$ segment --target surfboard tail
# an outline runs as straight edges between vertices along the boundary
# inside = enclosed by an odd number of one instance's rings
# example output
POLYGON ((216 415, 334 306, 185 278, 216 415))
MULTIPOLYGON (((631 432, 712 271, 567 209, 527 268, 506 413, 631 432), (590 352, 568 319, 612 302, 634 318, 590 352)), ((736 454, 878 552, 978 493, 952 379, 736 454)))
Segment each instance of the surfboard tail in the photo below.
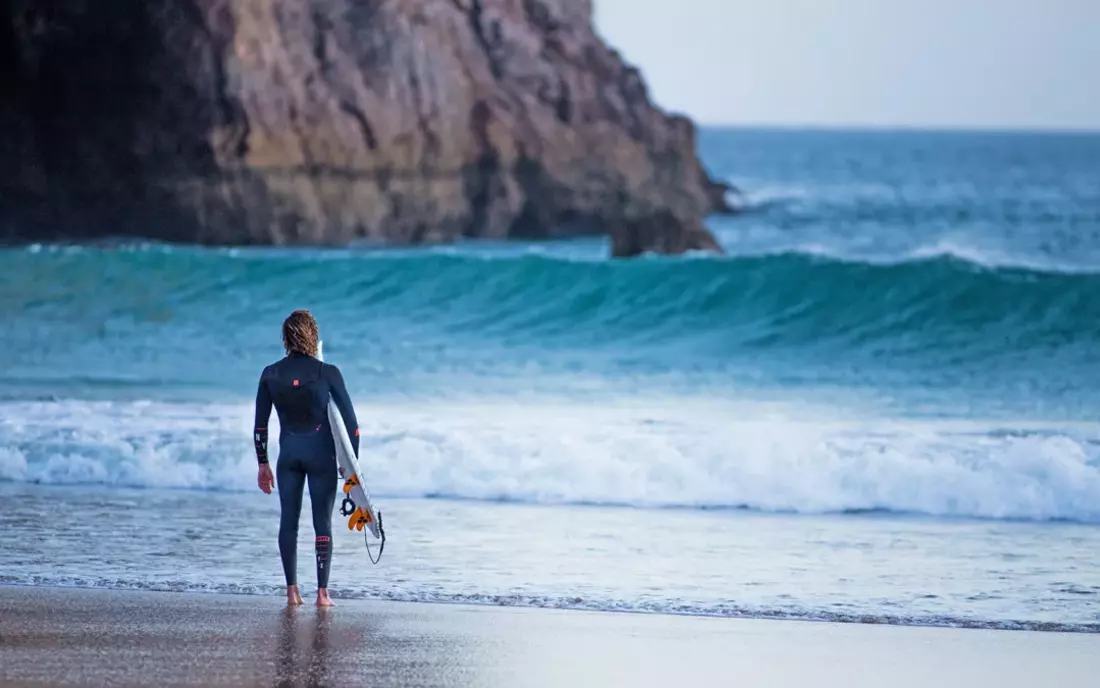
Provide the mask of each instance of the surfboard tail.
MULTIPOLYGON (((334 401, 330 396, 327 410, 336 450, 336 460, 340 474, 344 479, 343 492, 345 497, 340 510, 341 515, 349 517, 348 530, 366 531, 377 539, 385 540, 380 521, 380 515, 372 503, 369 494, 366 490, 359 465, 341 415, 334 401)), ((318 341, 317 359, 323 361, 323 341, 318 341)))

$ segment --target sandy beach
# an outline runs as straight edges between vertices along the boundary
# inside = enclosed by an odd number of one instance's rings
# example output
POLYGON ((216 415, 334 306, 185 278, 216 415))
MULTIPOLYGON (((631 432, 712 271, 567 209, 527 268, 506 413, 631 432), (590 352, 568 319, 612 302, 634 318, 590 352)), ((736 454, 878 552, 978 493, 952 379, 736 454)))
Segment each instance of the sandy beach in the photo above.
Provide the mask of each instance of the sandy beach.
POLYGON ((1100 640, 1094 635, 748 620, 343 600, 336 609, 318 610, 310 605, 289 611, 274 597, 23 587, 0 587, 0 684, 6 686, 147 685, 600 686, 616 685, 767 686, 989 686, 1084 685, 1100 671, 1100 640))

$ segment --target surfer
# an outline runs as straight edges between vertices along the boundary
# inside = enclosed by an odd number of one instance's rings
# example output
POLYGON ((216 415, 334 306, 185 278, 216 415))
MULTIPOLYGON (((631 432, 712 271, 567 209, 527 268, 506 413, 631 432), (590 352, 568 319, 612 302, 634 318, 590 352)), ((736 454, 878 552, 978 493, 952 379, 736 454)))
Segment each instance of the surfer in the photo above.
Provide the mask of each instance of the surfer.
POLYGON ((328 594, 332 539, 331 519, 337 489, 338 475, 334 442, 327 414, 330 393, 342 417, 357 457, 359 449, 359 434, 357 420, 340 371, 336 366, 318 361, 319 333, 316 321, 308 310, 296 310, 283 322, 282 335, 287 356, 263 369, 259 382, 255 405, 254 444, 259 467, 258 486, 269 495, 277 482, 281 512, 278 544, 286 581, 288 605, 302 605, 296 578, 296 548, 304 485, 308 480, 315 537, 317 585, 317 606, 333 606, 328 594), (273 404, 279 420, 279 455, 274 477, 268 461, 268 423, 273 404))

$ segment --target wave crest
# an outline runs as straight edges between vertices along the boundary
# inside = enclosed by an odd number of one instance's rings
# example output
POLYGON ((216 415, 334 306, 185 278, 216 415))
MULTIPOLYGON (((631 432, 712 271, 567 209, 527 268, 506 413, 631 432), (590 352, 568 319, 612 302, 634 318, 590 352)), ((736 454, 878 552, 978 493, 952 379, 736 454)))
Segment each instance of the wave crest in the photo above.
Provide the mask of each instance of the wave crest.
POLYGON ((1017 350, 1100 343, 1099 275, 1062 273, 1013 268, 988 268, 955 257, 958 247, 938 247, 931 253, 898 263, 879 264, 800 254, 697 260, 577 261, 534 255, 500 257, 435 253, 184 251, 59 251, 48 254, 0 253, 0 264, 22 287, 5 297, 5 308, 14 316, 32 316, 40 322, 70 322, 92 335, 119 321, 178 329, 196 318, 209 322, 240 319, 243 327, 274 305, 305 298, 330 318, 382 321, 411 320, 448 332, 585 345, 609 341, 639 343, 691 341, 704 337, 720 347, 838 343, 861 346, 878 343, 901 355, 907 351, 948 346, 983 350, 995 344, 1017 350))

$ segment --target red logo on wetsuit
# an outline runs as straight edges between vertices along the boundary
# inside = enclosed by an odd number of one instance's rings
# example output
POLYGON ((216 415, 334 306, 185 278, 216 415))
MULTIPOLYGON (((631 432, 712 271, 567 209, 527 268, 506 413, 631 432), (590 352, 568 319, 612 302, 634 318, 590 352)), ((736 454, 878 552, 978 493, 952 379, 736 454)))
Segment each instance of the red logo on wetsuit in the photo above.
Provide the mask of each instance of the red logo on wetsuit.
POLYGON ((298 387, 299 385, 299 380, 295 379, 294 381, 293 379, 293 385, 294 387, 298 387))

